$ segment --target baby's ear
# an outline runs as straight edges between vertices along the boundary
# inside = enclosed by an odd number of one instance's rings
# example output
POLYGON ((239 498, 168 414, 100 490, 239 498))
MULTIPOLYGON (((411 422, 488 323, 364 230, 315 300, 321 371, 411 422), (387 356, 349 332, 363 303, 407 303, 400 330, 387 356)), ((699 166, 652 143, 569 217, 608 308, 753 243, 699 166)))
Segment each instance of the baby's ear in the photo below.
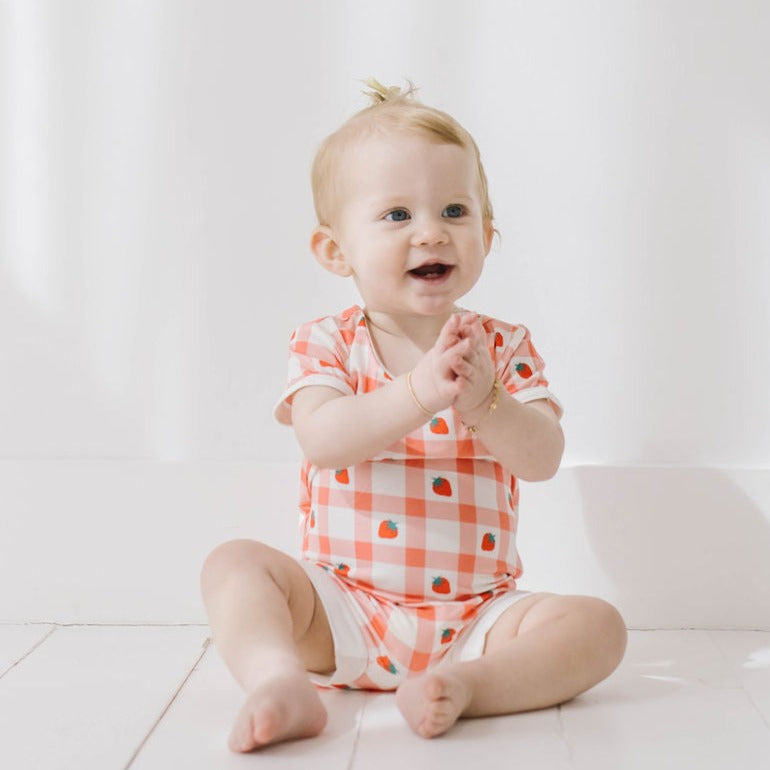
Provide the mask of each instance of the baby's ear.
POLYGON ((492 242, 494 236, 497 232, 491 220, 484 223, 484 245, 485 255, 489 255, 488 254, 491 248, 492 242))
POLYGON ((352 270, 347 263, 331 228, 327 226, 319 226, 312 233, 310 245, 315 258, 323 268, 335 274, 345 277, 352 275, 352 270))

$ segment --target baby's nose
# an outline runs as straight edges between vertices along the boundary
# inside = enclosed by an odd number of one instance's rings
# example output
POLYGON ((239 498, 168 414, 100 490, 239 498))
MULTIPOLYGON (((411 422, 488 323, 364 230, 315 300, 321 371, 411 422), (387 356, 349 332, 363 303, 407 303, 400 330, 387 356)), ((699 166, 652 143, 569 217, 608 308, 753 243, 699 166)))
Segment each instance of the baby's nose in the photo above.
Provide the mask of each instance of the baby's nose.
POLYGON ((422 246, 437 245, 448 242, 448 234, 444 222, 431 219, 417 223, 413 238, 413 244, 422 246))

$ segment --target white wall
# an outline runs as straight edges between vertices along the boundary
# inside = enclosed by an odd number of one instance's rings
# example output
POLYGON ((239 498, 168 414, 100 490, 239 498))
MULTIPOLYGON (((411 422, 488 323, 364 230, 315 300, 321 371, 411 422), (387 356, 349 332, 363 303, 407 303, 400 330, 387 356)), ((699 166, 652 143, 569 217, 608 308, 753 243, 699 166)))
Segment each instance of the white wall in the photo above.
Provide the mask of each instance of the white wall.
MULTIPOLYGON (((567 467, 594 465, 686 468, 768 469, 770 462, 770 93, 770 6, 760 0, 471 2, 454 0, 285 2, 0 0, 0 459, 31 462, 43 487, 53 460, 293 462, 299 458, 292 434, 272 421, 271 407, 282 386, 287 337, 297 323, 355 302, 353 286, 321 272, 308 254, 307 239, 314 222, 307 174, 314 149, 323 137, 362 104, 358 79, 373 75, 385 82, 415 81, 425 101, 451 112, 473 133, 483 151, 501 238, 466 305, 530 326, 552 384, 566 406, 567 467)), ((9 507, 5 520, 21 521, 21 508, 9 507)))

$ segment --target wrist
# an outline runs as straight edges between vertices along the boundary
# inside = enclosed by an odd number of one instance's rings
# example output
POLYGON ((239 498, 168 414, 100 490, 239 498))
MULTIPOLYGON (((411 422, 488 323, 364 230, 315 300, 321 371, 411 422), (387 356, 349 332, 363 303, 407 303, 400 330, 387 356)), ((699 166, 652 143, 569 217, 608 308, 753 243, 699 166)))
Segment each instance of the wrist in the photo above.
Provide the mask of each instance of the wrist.
POLYGON ((412 371, 409 371, 406 376, 407 387, 413 402, 418 409, 427 417, 432 417, 435 413, 435 412, 426 407, 416 395, 412 381, 412 371))
POLYGON ((406 375, 407 386, 412 400, 416 407, 427 417, 431 417, 436 413, 446 408, 449 404, 441 402, 440 395, 433 385, 420 369, 419 364, 406 375))
POLYGON ((483 400, 474 407, 467 409, 458 409, 462 423, 468 431, 472 434, 476 433, 480 426, 497 408, 502 384, 497 378, 495 378, 490 390, 483 400))

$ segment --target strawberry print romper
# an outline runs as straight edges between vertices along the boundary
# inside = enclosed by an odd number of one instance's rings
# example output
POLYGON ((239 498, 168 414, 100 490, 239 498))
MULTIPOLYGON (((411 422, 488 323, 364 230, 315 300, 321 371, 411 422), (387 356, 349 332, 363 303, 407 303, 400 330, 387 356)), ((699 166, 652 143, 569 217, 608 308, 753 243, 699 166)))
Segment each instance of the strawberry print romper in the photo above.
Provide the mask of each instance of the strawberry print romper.
MULTIPOLYGON (((517 481, 462 424, 458 415, 449 407, 371 459, 348 468, 322 469, 304 459, 301 472, 300 507, 301 560, 324 605, 335 641, 338 669, 325 683, 356 688, 389 690, 443 660, 490 603, 514 590, 522 569, 515 542, 519 493, 517 481)), ((394 379, 377 358, 363 309, 355 305, 340 313, 303 324, 291 336, 288 383, 274 414, 281 423, 290 424, 292 395, 305 386, 324 385, 347 395, 371 392, 394 379)), ((562 407, 548 389, 543 362, 532 345, 528 329, 480 315, 499 381, 521 402, 547 398, 560 416, 562 407)))

